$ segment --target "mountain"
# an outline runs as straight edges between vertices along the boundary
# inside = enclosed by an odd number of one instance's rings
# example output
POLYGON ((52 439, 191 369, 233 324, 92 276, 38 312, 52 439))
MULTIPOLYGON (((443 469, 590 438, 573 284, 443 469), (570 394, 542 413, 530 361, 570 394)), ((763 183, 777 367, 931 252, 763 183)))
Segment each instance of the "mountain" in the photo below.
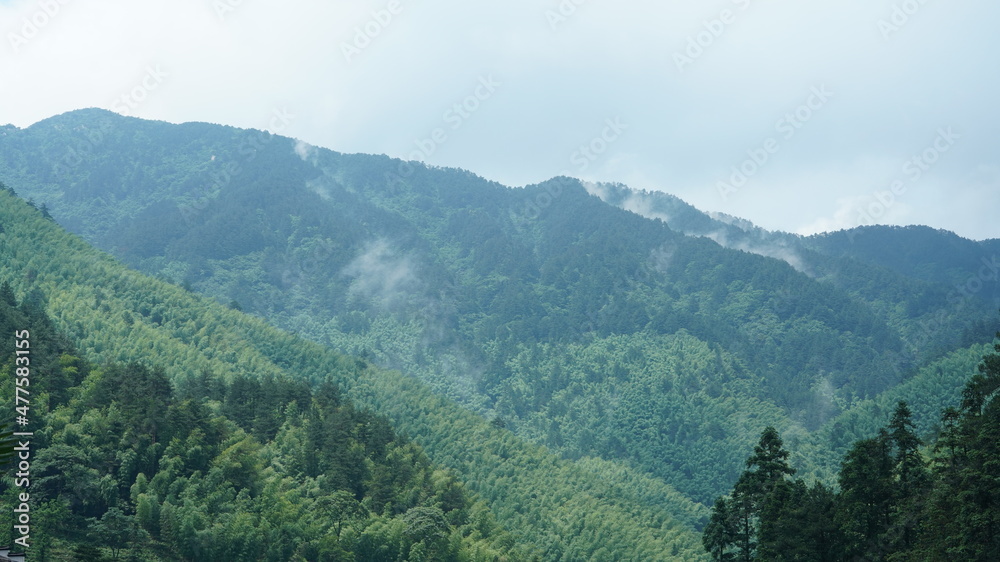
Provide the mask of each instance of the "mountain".
POLYGON ((673 229, 689 235, 709 238, 723 246, 782 260, 815 278, 833 283, 872 305, 895 303, 911 318, 922 318, 915 324, 899 323, 907 349, 918 363, 923 363, 958 345, 990 339, 994 322, 983 317, 957 331, 953 325, 946 329, 948 315, 939 312, 943 304, 952 309, 989 307, 1000 308, 1000 240, 971 241, 950 232, 923 226, 867 226, 806 237, 761 229, 748 221, 721 214, 708 215, 697 210, 675 197, 661 192, 634 191, 620 185, 593 185, 591 191, 608 203, 650 218, 663 220, 673 229), (962 333, 961 340, 949 339, 958 333, 962 333))
POLYGON ((763 427, 773 425, 786 436, 809 474, 832 474, 836 457, 821 452, 836 449, 831 424, 906 383, 953 351, 991 341, 1000 291, 994 268, 997 241, 971 241, 927 228, 872 227, 811 237, 769 232, 732 217, 707 215, 671 196, 561 177, 515 190, 461 170, 435 168, 374 155, 342 154, 271 134, 200 123, 177 125, 127 118, 99 110, 83 110, 51 118, 25 129, 0 129, 0 178, 39 203, 61 224, 136 269, 230 305, 329 348, 399 370, 475 414, 570 459, 625 465, 705 506, 732 486, 763 427))
MULTIPOLYGON (((45 212, 0 189, 0 278, 10 285, 1 291, 8 305, 12 299, 33 310, 45 310, 53 328, 39 331, 38 340, 67 339, 82 361, 67 354, 57 370, 66 380, 59 388, 71 394, 68 408, 38 395, 33 416, 44 416, 53 429, 39 436, 40 458, 47 440, 60 445, 51 466, 65 466, 68 458, 101 485, 99 499, 80 503, 83 515, 98 517, 97 511, 119 496, 121 516, 138 516, 140 499, 149 510, 165 501, 191 515, 180 522, 179 532, 201 536, 213 549, 212 532, 227 540, 266 538, 260 518, 266 514, 284 538, 301 531, 289 517, 300 517, 319 490, 301 490, 295 463, 310 461, 295 455, 296 439, 341 439, 325 430, 313 435, 295 400, 281 402, 283 396, 302 397, 311 385, 319 395, 326 384, 337 385, 347 411, 328 414, 343 421, 352 408, 373 412, 378 419, 359 417, 360 426, 342 437, 354 445, 343 454, 373 456, 366 464, 381 480, 360 491, 391 488, 392 496, 417 504, 436 490, 455 500, 482 498, 490 511, 479 509, 481 527, 456 525, 448 533, 459 550, 493 560, 492 551, 556 560, 603 559, 704 560, 696 530, 707 512, 663 483, 616 464, 596 459, 569 462, 488 422, 447 399, 436 396, 416 380, 280 331, 259 320, 178 287, 135 272, 55 224, 45 212), (130 491, 119 490, 119 479, 129 478, 150 457, 130 458, 126 448, 116 457, 118 444, 149 443, 144 426, 130 424, 128 416, 149 416, 152 423, 181 400, 211 401, 169 419, 167 427, 211 425, 201 436, 174 447, 148 449, 176 464, 177 474, 144 483, 137 477, 130 491), (209 514, 194 515, 212 482, 195 481, 213 472, 190 473, 190 463, 207 462, 188 446, 198 445, 205 456, 218 449, 213 432, 220 423, 228 436, 215 476, 230 480, 210 506, 216 512, 234 491, 236 512, 218 519, 219 529, 205 527, 209 514), (368 451, 396 438, 413 440, 418 449, 400 441, 383 465, 380 453, 368 451), (242 477, 262 465, 266 495, 242 477), (102 375, 84 378, 82 362, 101 366, 102 375), (451 475, 475 496, 448 491, 451 475), (282 439, 262 443, 244 435, 250 432, 269 438, 277 429, 282 439), (171 497, 190 484, 194 487, 175 506, 171 497), (165 383, 181 395, 165 404, 165 383), (498 527, 491 531, 489 511, 495 514, 498 527), (421 461, 421 449, 434 467, 421 461), (514 544, 502 541, 508 531, 514 544), (268 392, 252 391, 258 383, 268 392)), ((387 507, 374 521, 366 544, 377 550, 406 535, 408 548, 423 539, 404 530, 411 524, 435 537, 442 526, 433 509, 400 516, 387 507)), ((217 551, 163 553, 161 559, 205 559, 217 551)), ((339 450, 335 444, 311 456, 320 463, 339 450)), ((5 396, 12 400, 11 377, 4 378, 5 396)), ((12 505, 13 488, 6 488, 4 505, 12 505)), ((53 481, 49 489, 68 491, 68 485, 53 481)), ((102 528, 122 519, 113 512, 102 528)), ((53 520, 61 520, 60 512, 43 511, 53 520)), ((230 554, 212 559, 246 560, 230 554)), ((266 559, 284 560, 279 551, 266 559)))

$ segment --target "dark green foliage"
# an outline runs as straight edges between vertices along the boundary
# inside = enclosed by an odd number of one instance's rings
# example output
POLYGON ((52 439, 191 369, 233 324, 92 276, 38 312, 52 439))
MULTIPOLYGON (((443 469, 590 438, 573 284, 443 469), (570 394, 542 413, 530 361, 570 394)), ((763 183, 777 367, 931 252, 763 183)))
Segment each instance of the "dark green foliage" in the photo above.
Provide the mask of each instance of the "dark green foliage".
POLYGON ((720 496, 714 504, 710 518, 703 533, 703 545, 715 561, 728 561, 736 559, 736 553, 732 551, 733 545, 737 544, 737 536, 740 530, 740 523, 735 514, 730 512, 731 502, 720 496))
POLYGON ((796 472, 788 465, 787 461, 789 454, 783 447, 782 439, 774 427, 768 426, 761 435, 760 443, 754 449, 754 453, 747 461, 747 466, 750 470, 760 495, 767 495, 778 482, 783 481, 785 476, 790 476, 796 472))
POLYGON ((100 562, 102 558, 100 551, 97 547, 89 544, 81 543, 73 547, 72 552, 73 560, 76 562, 100 562))
MULTIPOLYGON (((961 409, 947 408, 941 418, 941 430, 934 446, 933 470, 928 472, 921 443, 915 432, 910 407, 904 400, 897 403, 888 426, 875 437, 857 441, 845 456, 839 475, 840 492, 834 493, 817 483, 811 490, 800 480, 773 479, 770 488, 760 488, 758 484, 769 480, 744 473, 729 498, 718 498, 703 536, 703 545, 715 560, 885 561, 890 562, 934 560, 993 561, 1000 557, 1000 543, 996 533, 1000 526, 1000 472, 997 460, 1000 456, 1000 408, 996 398, 1000 383, 1000 344, 994 345, 994 352, 983 357, 978 373, 969 380, 962 394, 961 409), (741 500, 752 516, 741 520, 741 500), (745 522, 751 536, 741 535, 740 522, 745 522)), ((759 467, 780 456, 770 451, 780 451, 772 434, 769 447, 764 447, 765 438, 748 462, 759 467)), ((785 474, 786 467, 778 461, 771 472, 785 474)))
POLYGON ((784 509, 803 498, 804 494, 785 479, 795 472, 787 463, 788 454, 775 428, 769 426, 764 430, 752 456, 746 462, 747 469, 736 482, 730 497, 717 499, 705 533, 703 543, 716 560, 737 560, 746 562, 773 557, 779 549, 780 541, 779 535, 786 526, 781 516, 784 509), (797 491, 797 496, 791 497, 797 491))
POLYGON ((923 444, 916 434, 909 405, 904 401, 899 401, 888 428, 888 437, 893 448, 895 488, 893 511, 891 518, 892 522, 888 530, 888 540, 892 551, 908 552, 915 546, 920 529, 917 515, 922 511, 931 482, 927 467, 920 448, 923 444))
POLYGON ((449 534, 449 525, 444 514, 438 507, 415 507, 407 511, 402 519, 405 525, 403 536, 411 543, 410 549, 419 548, 424 556, 431 560, 439 558, 447 548, 446 540, 449 534))
POLYGON ((0 287, 0 301, 7 305, 9 308, 13 308, 17 306, 17 298, 9 282, 5 280, 0 287))
POLYGON ((878 437, 857 442, 845 459, 839 478, 841 488, 839 521, 847 537, 848 555, 873 560, 883 560, 888 550, 886 536, 891 520, 894 496, 893 468, 889 441, 885 433, 878 437))
POLYGON ((275 433, 260 441, 251 436, 260 417, 248 421, 247 431, 217 413, 207 399, 177 401, 160 368, 113 364, 91 372, 81 386, 71 389, 79 398, 49 414, 41 432, 49 442, 33 460, 31 493, 36 506, 64 506, 58 525, 45 518, 52 509, 39 509, 31 556, 43 561, 55 544, 61 550, 72 549, 77 559, 97 559, 102 548, 114 560, 157 552, 156 559, 241 561, 246 559, 289 560, 296 549, 315 552, 318 560, 337 552, 349 558, 365 544, 356 534, 387 525, 393 530, 379 536, 383 546, 395 544, 400 552, 424 551, 432 559, 463 560, 473 552, 516 559, 522 557, 498 528, 475 527, 473 513, 483 518, 485 508, 448 475, 435 468, 416 446, 398 437, 384 419, 354 409, 329 382, 314 392, 300 382, 273 380, 264 385, 237 379, 225 386, 220 412, 234 411, 230 401, 251 397, 251 403, 276 402, 284 414, 275 433), (324 427, 337 435, 319 444, 305 437, 312 426, 324 427), (346 462, 328 462, 341 450, 352 451, 346 462), (367 476, 381 470, 390 476, 384 483, 367 476), (318 457, 318 466, 309 471, 307 461, 318 457), (231 392, 232 387, 250 389, 244 394, 231 392))
POLYGON ((137 548, 142 544, 145 533, 136 524, 133 517, 126 515, 118 507, 112 507, 103 514, 100 519, 94 519, 90 525, 90 534, 96 544, 100 544, 109 549, 113 560, 118 560, 123 548, 137 548))
POLYGON ((947 410, 942 421, 943 430, 936 446, 934 485, 926 509, 927 523, 922 541, 926 552, 933 556, 957 555, 966 560, 994 560, 1000 557, 1000 469, 996 461, 1000 458, 1000 403, 995 397, 1000 384, 1000 344, 996 344, 994 353, 987 355, 963 391, 960 410, 947 410))
POLYGON ((11 423, 0 426, 0 470, 5 471, 13 462, 15 458, 15 448, 18 444, 13 434, 16 427, 11 423))
POLYGON ((803 481, 797 480, 793 483, 783 483, 784 493, 775 496, 776 501, 769 506, 774 523, 771 528, 774 532, 772 537, 764 540, 770 551, 776 553, 775 560, 826 562, 841 560, 846 550, 846 543, 842 530, 836 525, 836 510, 837 506, 835 493, 818 482, 808 489, 803 481))

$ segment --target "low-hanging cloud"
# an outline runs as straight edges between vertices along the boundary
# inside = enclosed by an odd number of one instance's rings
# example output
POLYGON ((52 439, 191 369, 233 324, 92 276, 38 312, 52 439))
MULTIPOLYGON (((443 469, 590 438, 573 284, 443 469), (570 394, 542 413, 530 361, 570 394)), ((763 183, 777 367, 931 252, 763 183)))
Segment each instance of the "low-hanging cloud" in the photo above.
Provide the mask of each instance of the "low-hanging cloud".
POLYGON ((342 273, 352 279, 349 291, 352 298, 361 299, 378 309, 392 312, 400 310, 419 297, 422 284, 417 276, 415 264, 412 258, 395 250, 387 240, 381 239, 369 243, 362 249, 361 253, 344 268, 342 273))
POLYGON ((317 148, 303 141, 299 140, 295 144, 294 149, 295 153, 305 162, 309 163, 316 164, 317 160, 316 159, 318 150, 317 148))

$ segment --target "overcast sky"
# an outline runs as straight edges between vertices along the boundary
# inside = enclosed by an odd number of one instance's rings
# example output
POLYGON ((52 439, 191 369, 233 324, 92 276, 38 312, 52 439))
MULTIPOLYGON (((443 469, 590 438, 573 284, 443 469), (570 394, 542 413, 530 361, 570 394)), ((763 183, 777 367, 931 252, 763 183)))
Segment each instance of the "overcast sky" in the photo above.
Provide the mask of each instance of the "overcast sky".
POLYGON ((1000 237, 1000 61, 1000 4, 994 0, 709 0, 541 0, 472 1, 144 0, 0 0, 0 122, 24 127, 52 115, 83 107, 100 107, 140 117, 174 122, 203 121, 261 129, 275 127, 275 112, 294 116, 279 133, 342 152, 376 153, 466 169, 508 185, 521 186, 562 174, 672 193, 700 208, 745 217, 766 228, 809 233, 873 223, 926 224, 978 239, 1000 237))

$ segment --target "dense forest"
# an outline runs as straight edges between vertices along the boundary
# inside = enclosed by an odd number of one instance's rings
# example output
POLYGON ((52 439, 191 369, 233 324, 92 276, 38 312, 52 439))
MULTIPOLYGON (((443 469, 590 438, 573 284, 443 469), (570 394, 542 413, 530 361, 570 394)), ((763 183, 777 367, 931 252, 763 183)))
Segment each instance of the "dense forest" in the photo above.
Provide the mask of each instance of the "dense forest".
MULTIPOLYGON (((516 548, 513 538, 499 528, 488 508, 462 487, 453 474, 433 465, 419 447, 398 435, 386 419, 355 408, 329 381, 312 388, 305 380, 236 378, 226 382, 205 371, 174 388, 163 369, 137 363, 91 366, 54 327, 44 312, 28 299, 19 305, 10 284, 0 285, 0 332, 7 334, 29 330, 32 343, 32 425, 18 429, 33 432, 31 468, 30 560, 207 560, 337 561, 348 560, 527 560, 528 556, 516 548)), ((14 544, 12 507, 25 488, 4 483, 0 544, 14 544)), ((12 360, 3 365, 0 391, 8 411, 14 412, 12 360)), ((3 357, 13 357, 13 339, 5 338, 0 346, 3 357)))
MULTIPOLYGON (((434 394, 412 377, 379 368, 278 330, 239 311, 130 270, 59 227, 40 208, 0 190, 0 278, 8 281, 21 309, 30 306, 47 313, 55 332, 39 331, 38 341, 66 342, 65 355, 81 358, 62 386, 67 404, 48 407, 52 440, 69 439, 78 450, 71 459, 91 478, 105 482, 105 493, 83 512, 82 532, 88 532, 100 509, 117 507, 124 516, 135 516, 128 503, 138 472, 145 471, 147 493, 180 509, 184 498, 149 488, 160 470, 172 470, 178 482, 202 483, 217 466, 216 478, 229 474, 263 493, 302 493, 301 503, 284 506, 294 512, 318 493, 314 481, 323 479, 331 492, 345 485, 370 515, 352 527, 380 534, 373 543, 393 550, 392 561, 417 542, 406 536, 406 513, 445 513, 449 539, 432 547, 455 549, 459 556, 503 556, 563 560, 637 558, 648 560, 704 559, 697 532, 708 511, 663 483, 621 465, 593 458, 569 462, 434 394), (201 429, 189 420, 172 429, 183 442, 170 449, 170 441, 154 447, 152 435, 125 431, 121 415, 162 416, 141 406, 123 407, 120 402, 144 397, 109 392, 124 379, 105 379, 102 398, 92 390, 101 378, 143 376, 168 403, 214 423, 201 429), (369 472, 327 479, 318 470, 337 471, 342 458, 302 450, 327 437, 348 444, 348 460, 364 459, 369 472), (326 406, 335 419, 364 420, 375 433, 362 428, 329 437, 309 432, 319 422, 314 406, 339 394, 342 406, 326 406), (449 519, 444 507, 451 496, 467 498, 469 520, 449 519), (127 460, 116 453, 124 438, 127 451, 137 446, 144 454, 127 460), (475 524, 496 519, 494 532, 487 537, 475 524), (183 451, 189 443, 203 448, 197 458, 187 459, 183 451), (253 398, 280 388, 285 390, 262 401, 253 398), (95 431, 93 451, 83 437, 95 431), (259 480, 246 479, 259 468, 259 480), (340 392, 323 391, 331 383, 340 392)), ((236 521, 231 514, 216 522, 203 513, 199 532, 239 524, 263 545, 272 530, 259 511, 236 521)), ((265 509, 234 482, 231 495, 248 510, 265 509)), ((301 520, 303 537, 322 539, 323 532, 301 520)), ((173 419, 144 426, 162 437, 173 419)), ((150 557, 165 539, 151 535, 150 557)), ((345 550, 364 547, 355 542, 340 546, 345 550)))
MULTIPOLYGON (((1000 291, 996 276, 978 274, 1000 248, 997 241, 974 242, 928 228, 870 228, 809 238, 767 232, 730 217, 705 215, 673 197, 561 178, 520 189, 510 189, 461 170, 439 169, 378 156, 338 154, 267 133, 199 123, 177 125, 126 118, 98 110, 84 110, 52 118, 25 129, 8 128, 0 139, 0 176, 70 229, 138 270, 263 318, 277 326, 336 350, 417 377, 439 394, 569 459, 596 457, 635 468, 707 506, 739 476, 743 459, 764 427, 771 424, 806 448, 824 436, 839 437, 830 427, 953 352, 991 341, 1000 291)), ((834 456, 806 454, 809 473, 834 473, 834 456)), ((815 443, 820 451, 844 443, 815 443)))
POLYGON ((959 401, 964 383, 992 341, 1000 305, 999 240, 973 241, 926 227, 869 227, 809 237, 766 231, 735 217, 705 214, 670 195, 562 178, 520 188, 505 187, 462 170, 436 168, 380 156, 336 153, 268 133, 200 123, 178 125, 128 118, 100 110, 81 110, 23 128, 0 127, 0 178, 30 202, 4 201, 3 273, 17 293, 46 311, 87 363, 162 368, 176 393, 207 372, 227 386, 238 380, 307 380, 312 392, 328 381, 359 411, 383 417, 486 505, 524 554, 555 560, 625 558, 695 560, 705 556, 699 538, 717 497, 731 492, 766 427, 774 428, 799 478, 834 488, 843 459, 857 441, 874 438, 901 400, 909 405, 915 433, 924 439, 938 430, 940 410, 959 401), (114 257, 100 255, 53 221, 114 257))
POLYGON ((835 488, 791 478, 795 473, 778 432, 772 427, 766 428, 729 496, 717 498, 703 536, 703 544, 714 560, 820 561, 825 562, 859 560, 882 561, 956 560, 989 562, 1000 559, 1000 472, 996 463, 1000 455, 1000 344, 996 344, 964 387, 958 407, 947 407, 941 415, 939 430, 931 443, 923 443, 914 424, 911 410, 906 401, 898 402, 888 423, 876 436, 855 442, 843 458, 835 488))

